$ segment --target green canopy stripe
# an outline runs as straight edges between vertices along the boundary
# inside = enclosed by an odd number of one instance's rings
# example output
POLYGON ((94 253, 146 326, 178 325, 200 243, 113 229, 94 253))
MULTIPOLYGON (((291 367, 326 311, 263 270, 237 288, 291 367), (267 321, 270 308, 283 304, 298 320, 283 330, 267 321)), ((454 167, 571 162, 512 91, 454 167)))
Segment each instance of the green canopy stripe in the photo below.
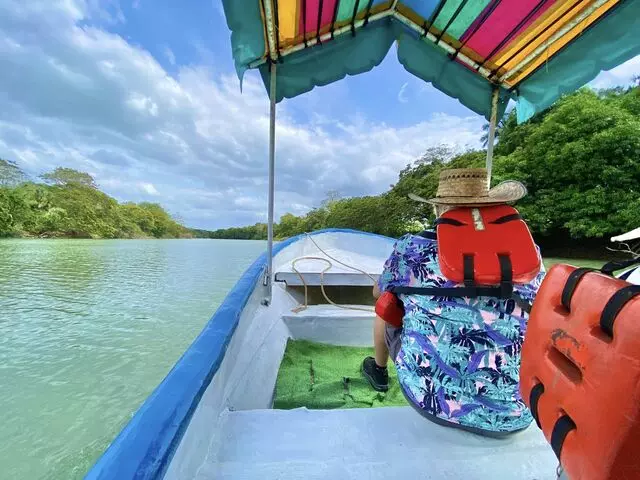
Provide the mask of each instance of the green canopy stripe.
MULTIPOLYGON (((448 28, 446 33, 451 36, 459 40, 465 32, 481 13, 491 0, 471 0, 465 5, 448 28)), ((445 27, 464 0, 450 0, 444 5, 435 22, 435 27, 441 30, 445 27)))

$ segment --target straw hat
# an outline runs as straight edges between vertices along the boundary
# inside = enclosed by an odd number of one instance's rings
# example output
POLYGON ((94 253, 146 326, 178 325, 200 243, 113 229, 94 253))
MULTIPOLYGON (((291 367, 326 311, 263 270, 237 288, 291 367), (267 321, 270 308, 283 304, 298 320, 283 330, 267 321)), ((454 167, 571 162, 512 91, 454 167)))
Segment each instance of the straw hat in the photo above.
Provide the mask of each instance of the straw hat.
POLYGON ((479 206, 515 202, 527 194, 526 188, 521 182, 511 180, 503 182, 492 189, 488 189, 487 172, 486 168, 465 168, 461 169, 450 169, 441 171, 436 197, 428 200, 411 193, 409 197, 417 201, 437 205, 458 206, 456 205, 479 206))

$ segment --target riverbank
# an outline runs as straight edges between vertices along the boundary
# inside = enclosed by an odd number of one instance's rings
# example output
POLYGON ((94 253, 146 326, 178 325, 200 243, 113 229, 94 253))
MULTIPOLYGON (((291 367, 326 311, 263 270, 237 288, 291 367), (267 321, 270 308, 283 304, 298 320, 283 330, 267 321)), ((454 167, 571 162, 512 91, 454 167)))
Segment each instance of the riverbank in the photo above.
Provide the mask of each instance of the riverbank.
POLYGON ((63 232, 47 232, 38 234, 34 234, 30 232, 14 232, 10 235, 0 235, 0 240, 7 239, 34 240, 132 240, 185 239, 192 239, 203 238, 195 236, 191 231, 187 231, 179 236, 165 236, 160 238, 149 235, 143 235, 127 237, 110 237, 108 238, 96 236, 88 236, 76 235, 63 232))
POLYGON ((134 239, 151 238, 188 238, 196 236, 192 230, 184 226, 158 203, 144 202, 137 203, 129 202, 120 203, 114 198, 99 190, 92 177, 86 173, 60 168, 41 176, 38 182, 30 180, 15 164, 0 159, 0 237, 31 238, 134 239))

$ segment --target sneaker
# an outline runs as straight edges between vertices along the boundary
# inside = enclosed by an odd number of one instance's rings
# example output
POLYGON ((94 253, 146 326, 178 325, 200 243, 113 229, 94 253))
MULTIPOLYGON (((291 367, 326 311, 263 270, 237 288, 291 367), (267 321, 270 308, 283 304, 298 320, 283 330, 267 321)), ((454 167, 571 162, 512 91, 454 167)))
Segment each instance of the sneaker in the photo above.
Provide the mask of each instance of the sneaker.
POLYGON ((388 380, 388 372, 387 367, 381 367, 377 365, 373 357, 366 357, 362 364, 362 373, 375 391, 385 392, 389 389, 388 380))

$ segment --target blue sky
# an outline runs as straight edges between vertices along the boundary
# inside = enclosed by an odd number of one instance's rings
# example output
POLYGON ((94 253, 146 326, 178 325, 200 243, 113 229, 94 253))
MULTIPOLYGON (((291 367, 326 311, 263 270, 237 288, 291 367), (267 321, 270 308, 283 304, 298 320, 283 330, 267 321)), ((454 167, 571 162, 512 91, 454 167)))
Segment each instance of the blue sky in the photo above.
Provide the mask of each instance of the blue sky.
MULTIPOLYGON (((59 165, 90 172, 102 189, 120 200, 159 202, 191 227, 212 228, 249 224, 265 220, 267 163, 268 99, 256 72, 247 73, 242 94, 233 68, 229 37, 220 0, 28 0, 3 0, 0 5, 0 157, 17 161, 33 177, 59 165)), ((396 181, 398 172, 430 146, 445 143, 459 148, 478 147, 483 120, 450 98, 405 72, 391 52, 380 67, 366 74, 344 80, 281 103, 278 108, 277 187, 276 216, 288 212, 302 214, 320 203, 328 191, 337 190, 344 196, 381 193, 396 181)), ((640 69, 639 57, 597 78, 592 84, 598 87, 626 84, 640 69)))

